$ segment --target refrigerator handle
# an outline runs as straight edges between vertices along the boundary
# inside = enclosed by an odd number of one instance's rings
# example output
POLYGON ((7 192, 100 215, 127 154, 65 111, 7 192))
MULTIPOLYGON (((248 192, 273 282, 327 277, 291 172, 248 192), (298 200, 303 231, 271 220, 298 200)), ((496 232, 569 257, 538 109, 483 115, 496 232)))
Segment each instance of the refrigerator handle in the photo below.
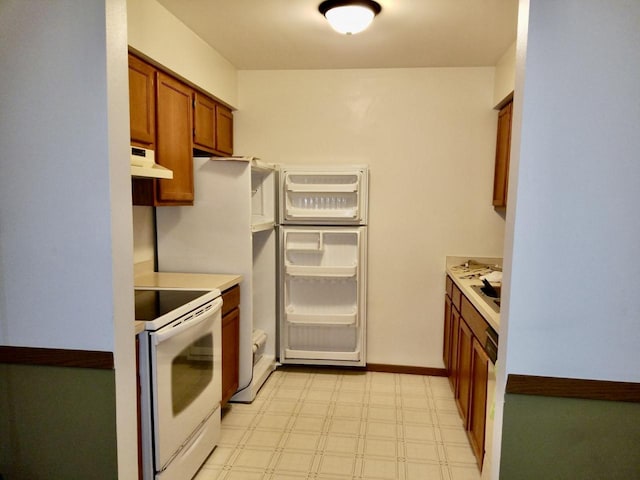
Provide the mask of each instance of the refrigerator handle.
POLYGON ((318 250, 321 251, 323 250, 323 233, 322 231, 318 231, 318 250))

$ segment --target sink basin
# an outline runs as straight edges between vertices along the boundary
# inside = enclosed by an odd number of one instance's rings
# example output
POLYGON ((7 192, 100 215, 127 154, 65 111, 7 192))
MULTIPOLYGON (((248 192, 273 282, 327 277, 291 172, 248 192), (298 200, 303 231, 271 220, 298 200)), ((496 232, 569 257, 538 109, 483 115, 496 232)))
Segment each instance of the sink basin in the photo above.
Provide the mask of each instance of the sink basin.
POLYGON ((471 288, 482 298, 489 307, 497 313, 501 312, 500 311, 500 301, 501 287, 499 286, 494 287, 495 290, 498 296, 494 297, 487 293, 486 287, 479 285, 472 285, 471 288))
POLYGON ((483 286, 479 289, 488 297, 500 299, 501 295, 501 286, 492 286, 493 288, 492 290, 487 287, 483 286))

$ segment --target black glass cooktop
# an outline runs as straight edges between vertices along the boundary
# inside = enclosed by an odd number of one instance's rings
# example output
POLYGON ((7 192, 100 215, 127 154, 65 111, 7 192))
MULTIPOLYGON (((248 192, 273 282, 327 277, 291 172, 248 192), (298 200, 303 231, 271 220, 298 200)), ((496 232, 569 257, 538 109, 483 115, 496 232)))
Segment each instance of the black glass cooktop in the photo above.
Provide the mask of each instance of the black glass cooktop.
POLYGON ((206 291, 174 290, 135 290, 135 320, 148 321, 158 318, 207 293, 206 291))

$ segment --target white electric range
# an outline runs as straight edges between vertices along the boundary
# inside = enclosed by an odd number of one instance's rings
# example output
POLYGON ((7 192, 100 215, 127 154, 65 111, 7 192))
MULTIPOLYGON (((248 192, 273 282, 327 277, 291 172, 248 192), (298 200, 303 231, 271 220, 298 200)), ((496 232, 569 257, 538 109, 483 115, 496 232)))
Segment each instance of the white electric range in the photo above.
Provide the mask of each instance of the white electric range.
POLYGON ((135 291, 135 320, 144 322, 145 329, 140 335, 140 357, 141 415, 143 462, 143 479, 148 480, 190 480, 195 474, 218 442, 220 433, 221 372, 221 314, 222 300, 219 290, 197 290, 146 288, 137 287, 135 291))

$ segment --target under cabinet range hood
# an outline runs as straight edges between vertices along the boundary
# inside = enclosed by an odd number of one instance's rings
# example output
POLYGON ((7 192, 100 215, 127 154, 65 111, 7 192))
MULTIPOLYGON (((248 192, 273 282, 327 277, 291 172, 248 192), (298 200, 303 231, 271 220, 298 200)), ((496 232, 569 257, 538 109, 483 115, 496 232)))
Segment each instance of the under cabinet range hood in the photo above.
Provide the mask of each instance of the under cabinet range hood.
POLYGON ((130 157, 131 169, 131 176, 138 177, 172 179, 174 175, 172 171, 162 166, 155 163, 155 152, 152 150, 131 146, 131 153, 130 157))

